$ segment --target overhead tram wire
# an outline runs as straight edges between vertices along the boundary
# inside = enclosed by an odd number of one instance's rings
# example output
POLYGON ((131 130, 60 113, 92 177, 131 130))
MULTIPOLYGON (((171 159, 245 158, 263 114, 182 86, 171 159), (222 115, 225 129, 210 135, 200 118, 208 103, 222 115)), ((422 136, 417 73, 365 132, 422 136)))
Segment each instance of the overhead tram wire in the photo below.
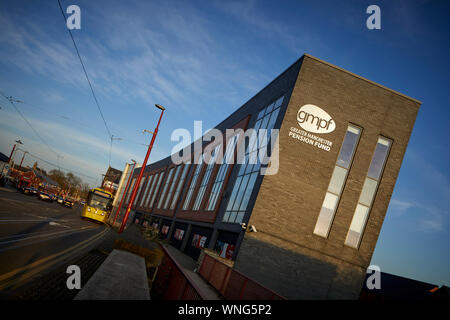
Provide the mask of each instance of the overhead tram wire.
MULTIPOLYGON (((30 127, 39 138, 52 152, 56 154, 57 158, 60 155, 54 151, 31 124, 24 116, 11 100, 12 100, 12 97, 9 97, 5 95, 2 91, 0 91, 0 95, 4 97, 10 103, 23 119, 30 127)), ((39 157, 28 151, 27 150, 27 154, 54 167, 59 169, 60 170, 59 168, 63 169, 64 171, 76 173, 76 174, 92 180, 96 182, 97 179, 87 175, 71 170, 61 167, 39 157)))
POLYGON ((13 101, 12 97, 7 97, 4 93, 0 91, 0 95, 2 95, 5 99, 9 101, 9 102, 19 114, 22 118, 28 125, 38 137, 48 148, 50 150, 56 155, 58 155, 49 145, 43 138, 39 133, 31 124, 25 117, 21 112, 15 105, 13 101))
MULTIPOLYGON (((48 109, 42 107, 35 104, 31 104, 23 100, 23 104, 30 107, 46 112, 54 116, 62 119, 66 121, 70 121, 78 125, 78 126, 82 126, 85 128, 82 130, 88 129, 97 131, 99 129, 98 128, 87 123, 78 120, 63 114, 56 113, 48 109)), ((138 145, 143 144, 132 139, 126 134, 122 131, 115 128, 112 128, 113 130, 118 131, 122 138, 122 139, 135 144, 138 145)))
POLYGON ((37 156, 34 154, 33 153, 27 152, 27 154, 34 158, 43 162, 58 169, 60 171, 64 171, 73 173, 78 175, 92 180, 92 181, 96 181, 98 179, 81 173, 73 170, 70 170, 66 168, 59 166, 58 165, 43 159, 41 157, 37 156))
MULTIPOLYGON (((96 96, 92 85, 88 75, 84 64, 73 36, 71 31, 68 27, 67 29, 71 38, 76 51, 78 57, 82 66, 84 73, 89 85, 92 94, 99 112, 109 136, 109 139, 111 139, 112 135, 109 128, 107 124, 104 116, 99 103, 96 96)), ((64 22, 66 24, 67 19, 61 4, 60 0, 58 0, 59 7, 63 16, 64 22)))

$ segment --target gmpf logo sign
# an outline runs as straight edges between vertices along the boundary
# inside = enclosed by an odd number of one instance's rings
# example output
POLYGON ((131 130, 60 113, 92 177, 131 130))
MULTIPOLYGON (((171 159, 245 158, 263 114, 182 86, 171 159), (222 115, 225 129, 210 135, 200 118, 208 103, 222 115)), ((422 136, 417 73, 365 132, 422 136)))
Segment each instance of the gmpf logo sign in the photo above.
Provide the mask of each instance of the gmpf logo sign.
POLYGON ((297 114, 297 120, 301 128, 309 132, 321 134, 325 133, 329 133, 335 130, 336 126, 331 116, 326 112, 320 108, 314 105, 310 104, 306 104, 300 108, 297 114))

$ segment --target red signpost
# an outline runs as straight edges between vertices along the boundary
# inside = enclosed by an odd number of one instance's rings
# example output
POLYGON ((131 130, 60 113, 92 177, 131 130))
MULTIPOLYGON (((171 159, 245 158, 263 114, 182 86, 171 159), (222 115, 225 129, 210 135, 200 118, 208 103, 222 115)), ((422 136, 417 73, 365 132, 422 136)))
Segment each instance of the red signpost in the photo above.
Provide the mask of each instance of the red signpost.
POLYGON ((126 223, 128 219, 129 213, 134 202, 144 171, 146 165, 158 131, 159 126, 164 112, 165 108, 160 105, 156 104, 154 105, 161 110, 161 112, 159 120, 155 130, 152 134, 152 138, 143 163, 132 193, 131 198, 126 209, 123 221, 119 231, 119 233, 122 233, 125 227, 126 223))

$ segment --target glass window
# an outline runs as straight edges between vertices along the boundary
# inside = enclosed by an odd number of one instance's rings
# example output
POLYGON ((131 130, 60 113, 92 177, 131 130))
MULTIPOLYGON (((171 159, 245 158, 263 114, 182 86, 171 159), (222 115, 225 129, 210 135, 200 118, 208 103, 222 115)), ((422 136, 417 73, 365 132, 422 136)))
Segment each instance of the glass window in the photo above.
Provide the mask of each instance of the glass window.
POLYGON ((348 169, 358 140, 360 133, 360 129, 356 127, 350 125, 347 130, 346 136, 345 136, 338 159, 337 164, 338 165, 347 169, 348 169))
POLYGON ((365 226, 367 222, 370 211, 382 173, 392 141, 383 137, 379 137, 369 169, 356 207, 348 233, 345 242, 346 245, 354 248, 358 248, 362 237, 365 226))
POLYGON ((337 195, 327 192, 316 224, 314 232, 315 234, 320 235, 327 238, 331 225, 332 221, 334 217, 334 213, 339 199, 337 195))
POLYGON ((153 176, 148 176, 147 178, 145 190, 141 197, 141 199, 140 206, 142 207, 144 203, 144 200, 147 198, 148 194, 149 193, 147 193, 152 180, 153 176))
POLYGON ((368 213, 369 208, 363 205, 358 204, 356 208, 354 216, 351 223, 349 231, 347 235, 346 241, 346 245, 356 248, 359 244, 359 240, 363 230, 368 213))
POLYGON ((182 166, 180 165, 178 166, 177 167, 174 176, 172 180, 170 188, 167 194, 166 199, 164 204, 163 209, 167 209, 171 196, 173 192, 174 186, 175 188, 175 184, 177 181, 178 177, 181 170, 180 170, 182 166))
POLYGON ((170 182, 171 182, 171 178, 173 174, 174 170, 175 167, 173 167, 169 169, 168 175, 164 184, 161 195, 160 194, 159 200, 157 204, 157 207, 158 209, 161 208, 162 204, 164 198, 168 187, 170 182))
POLYGON ((376 191, 377 183, 377 181, 370 178, 366 178, 362 189, 360 197, 359 202, 365 205, 370 207, 371 203, 371 202, 376 191))
POLYGON ((154 203, 156 196, 158 193, 162 179, 163 179, 165 171, 164 173, 164 171, 160 174, 155 188, 150 202, 149 207, 152 207, 154 203))
POLYGON ((203 198, 205 192, 211 175, 214 167, 216 163, 216 160, 218 152, 221 146, 221 144, 220 144, 215 147, 211 153, 211 157, 207 166, 200 185, 194 205, 192 210, 196 211, 199 210, 200 206, 202 202, 203 198))
POLYGON ((135 184, 137 178, 134 178, 132 181, 131 185, 128 191, 126 202, 127 204, 129 201, 134 188, 134 184, 135 184))
POLYGON ((341 167, 337 166, 335 166, 330 183, 328 190, 336 194, 340 194, 345 181, 345 179, 347 175, 347 170, 341 167))
POLYGON ((324 237, 328 237, 336 209, 346 180, 348 175, 348 171, 354 155, 361 131, 361 129, 353 125, 349 125, 346 132, 338 157, 324 200, 322 207, 319 213, 318 219, 314 230, 314 234, 324 237))
POLYGON ((150 190, 145 204, 146 205, 144 206, 149 208, 149 204, 152 197, 153 193, 154 190, 158 180, 161 173, 158 173, 154 175, 154 176, 150 190))
POLYGON ((380 176, 390 145, 390 141, 386 139, 382 138, 379 138, 375 151, 369 170, 368 176, 376 180, 378 180, 380 176))
POLYGON ((199 160, 200 162, 197 166, 194 172, 189 189, 188 190, 185 201, 183 206, 183 210, 188 210, 191 199, 196 185, 197 180, 202 168, 203 164, 203 155, 202 153, 199 160))
POLYGON ((185 164, 183 170, 182 174, 178 183, 177 188, 173 197, 171 204, 169 208, 171 210, 175 209, 175 206, 181 191, 184 184, 185 179, 188 171, 189 171, 190 164, 185 164))
POLYGON ((223 162, 220 167, 216 176, 215 181, 212 188, 206 210, 209 211, 213 211, 216 205, 219 196, 222 190, 222 187, 228 171, 229 164, 233 158, 236 145, 239 138, 240 132, 238 134, 230 138, 227 145, 223 162))
POLYGON ((247 210, 249 201, 253 191, 257 178, 259 175, 261 163, 259 162, 258 155, 259 149, 263 148, 269 142, 269 139, 263 139, 266 143, 258 143, 258 129, 268 129, 263 133, 269 135, 274 126, 279 113, 279 108, 283 100, 283 96, 274 103, 273 102, 259 112, 254 128, 255 134, 253 138, 250 137, 249 142, 246 146, 244 163, 239 165, 239 171, 230 196, 223 219, 224 222, 237 223, 241 223, 247 210))
POLYGON ((146 179, 144 178, 146 177, 143 177, 140 182, 139 187, 137 191, 135 199, 136 203, 138 202, 141 190, 144 183, 146 179))

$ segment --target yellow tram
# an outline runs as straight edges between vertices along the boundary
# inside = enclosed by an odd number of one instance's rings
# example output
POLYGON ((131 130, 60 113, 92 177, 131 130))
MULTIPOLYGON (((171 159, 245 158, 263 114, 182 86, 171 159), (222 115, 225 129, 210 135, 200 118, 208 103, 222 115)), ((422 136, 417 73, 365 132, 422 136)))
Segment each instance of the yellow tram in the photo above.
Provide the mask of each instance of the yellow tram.
POLYGON ((81 215, 82 218, 86 218, 98 221, 104 223, 106 222, 108 218, 112 208, 113 194, 109 192, 99 188, 94 188, 89 191, 88 196, 86 202, 83 207, 81 215))

